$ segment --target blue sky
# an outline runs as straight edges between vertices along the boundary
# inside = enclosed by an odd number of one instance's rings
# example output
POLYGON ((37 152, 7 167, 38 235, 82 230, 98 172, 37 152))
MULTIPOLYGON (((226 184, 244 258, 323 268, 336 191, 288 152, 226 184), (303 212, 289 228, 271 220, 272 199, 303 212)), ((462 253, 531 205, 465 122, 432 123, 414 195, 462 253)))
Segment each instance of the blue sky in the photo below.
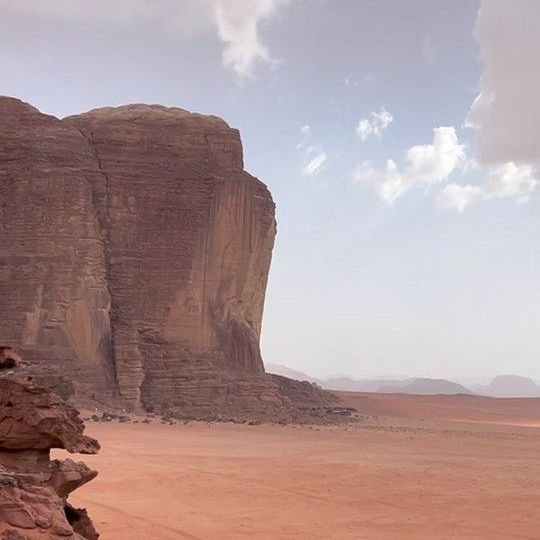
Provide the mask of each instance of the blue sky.
POLYGON ((19 97, 58 117, 99 106, 138 102, 159 103, 219 115, 242 132, 247 170, 268 183, 278 206, 278 235, 269 285, 263 333, 263 354, 267 362, 287 365, 316 375, 347 374, 360 377, 392 373, 452 377, 514 372, 540 378, 540 290, 539 199, 535 184, 540 156, 537 127, 540 115, 534 96, 540 87, 531 67, 536 35, 540 35, 538 5, 534 0, 339 0, 97 0, 91 3, 75 0, 0 0, 0 93, 19 97), (480 91, 484 97, 469 111, 480 91))

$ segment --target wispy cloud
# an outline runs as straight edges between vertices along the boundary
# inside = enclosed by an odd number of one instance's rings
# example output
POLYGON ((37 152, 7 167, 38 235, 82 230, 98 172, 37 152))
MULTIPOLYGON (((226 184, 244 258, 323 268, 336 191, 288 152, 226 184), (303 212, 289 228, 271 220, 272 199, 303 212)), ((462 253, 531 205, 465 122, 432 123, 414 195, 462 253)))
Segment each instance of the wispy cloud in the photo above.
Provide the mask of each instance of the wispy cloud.
POLYGON ((309 125, 303 125, 302 127, 301 125, 300 131, 302 134, 303 135, 310 135, 311 131, 311 129, 309 125))
POLYGON ((328 160, 326 154, 322 151, 316 154, 307 164, 302 171, 303 176, 312 176, 318 174, 326 164, 328 160))
POLYGON ((393 121, 394 119, 391 113, 385 110, 383 106, 379 112, 371 112, 367 118, 361 119, 355 131, 362 141, 366 140, 369 136, 374 136, 379 139, 382 137, 382 134, 393 121))
POLYGON ((291 0, 216 0, 215 17, 219 37, 225 45, 222 55, 223 63, 226 67, 230 68, 236 73, 240 80, 253 76, 256 65, 260 63, 266 63, 274 61, 268 49, 261 41, 259 31, 260 24, 274 15, 277 9, 291 0))
POLYGON ((422 45, 422 57, 425 62, 429 64, 433 63, 437 56, 437 48, 430 37, 428 36, 424 38, 422 45))

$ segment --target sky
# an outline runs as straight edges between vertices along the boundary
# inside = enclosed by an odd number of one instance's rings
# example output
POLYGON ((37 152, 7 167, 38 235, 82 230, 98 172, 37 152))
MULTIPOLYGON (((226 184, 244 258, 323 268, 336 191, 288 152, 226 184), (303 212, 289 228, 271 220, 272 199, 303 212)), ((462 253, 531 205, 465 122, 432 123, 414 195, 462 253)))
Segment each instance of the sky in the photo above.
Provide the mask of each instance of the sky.
POLYGON ((465 377, 515 373, 540 379, 540 188, 540 73, 537 56, 540 49, 540 2, 533 0, 194 0, 0 0, 0 94, 18 97, 59 118, 96 107, 138 102, 159 103, 220 116, 242 133, 246 169, 268 185, 277 204, 278 235, 270 274, 261 347, 266 362, 285 365, 316 376, 348 375, 356 378, 386 375, 465 377))

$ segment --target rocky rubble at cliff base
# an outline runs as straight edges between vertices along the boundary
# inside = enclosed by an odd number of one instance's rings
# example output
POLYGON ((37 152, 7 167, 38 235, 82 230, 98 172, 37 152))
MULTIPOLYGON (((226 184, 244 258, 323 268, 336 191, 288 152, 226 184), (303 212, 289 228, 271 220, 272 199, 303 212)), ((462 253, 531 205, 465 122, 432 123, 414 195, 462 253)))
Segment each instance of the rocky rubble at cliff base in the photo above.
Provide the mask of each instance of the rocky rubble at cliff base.
POLYGON ((251 401, 222 403, 218 406, 215 401, 205 406, 187 407, 153 407, 133 413, 117 407, 109 407, 104 410, 98 403, 95 407, 87 406, 91 403, 86 401, 86 406, 81 408, 85 416, 85 421, 104 423, 112 422, 125 423, 156 423, 171 424, 197 422, 226 422, 251 425, 266 424, 337 424, 358 421, 359 416, 355 408, 344 406, 335 394, 316 387, 308 383, 269 374, 270 379, 275 380, 283 399, 279 404, 271 403, 261 407, 261 401, 255 399, 251 401))

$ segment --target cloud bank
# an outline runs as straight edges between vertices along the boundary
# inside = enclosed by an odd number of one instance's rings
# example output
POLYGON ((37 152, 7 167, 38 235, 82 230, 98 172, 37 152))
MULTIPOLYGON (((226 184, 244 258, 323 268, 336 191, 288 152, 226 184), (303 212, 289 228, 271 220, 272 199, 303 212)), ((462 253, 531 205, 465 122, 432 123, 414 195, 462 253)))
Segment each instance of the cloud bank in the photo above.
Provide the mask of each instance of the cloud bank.
POLYGON ((509 199, 521 203, 528 202, 538 183, 537 177, 540 166, 540 72, 538 68, 538 51, 540 47, 540 3, 536 0, 521 0, 515 3, 504 0, 483 0, 478 13, 475 30, 475 37, 480 46, 484 69, 480 82, 480 93, 474 101, 465 124, 477 130, 477 143, 476 160, 484 167, 485 179, 480 186, 451 184, 447 185, 437 199, 437 207, 461 212, 479 202, 494 199, 509 199))
POLYGON ((481 165, 493 165, 509 162, 532 165, 537 168, 540 164, 540 71, 538 67, 538 53, 540 49, 540 2, 536 0, 482 0, 478 14, 475 29, 475 37, 480 47, 484 69, 480 82, 480 93, 474 102, 467 118, 467 124, 477 129, 477 159, 481 165))
POLYGON ((269 50, 261 41, 260 30, 262 23, 270 19, 278 10, 293 0, 100 0, 4 0, 0 0, 0 6, 3 16, 7 13, 23 13, 38 17, 66 20, 81 20, 109 24, 156 24, 177 35, 190 36, 213 26, 216 30, 218 39, 223 43, 222 60, 224 66, 234 72, 240 81, 253 76, 255 68, 260 64, 274 62, 269 50))

